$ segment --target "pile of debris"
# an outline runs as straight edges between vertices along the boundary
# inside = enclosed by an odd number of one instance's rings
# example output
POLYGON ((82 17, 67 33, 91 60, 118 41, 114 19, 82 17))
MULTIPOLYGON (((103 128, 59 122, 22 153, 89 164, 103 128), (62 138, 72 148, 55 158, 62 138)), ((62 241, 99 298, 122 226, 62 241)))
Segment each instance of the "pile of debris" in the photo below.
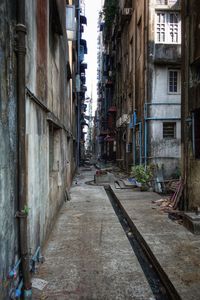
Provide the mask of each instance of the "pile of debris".
POLYGON ((174 181, 172 180, 168 185, 167 189, 173 192, 168 198, 165 198, 153 201, 152 202, 157 204, 163 212, 171 212, 176 211, 179 205, 183 190, 184 186, 184 184, 182 180, 174 181))

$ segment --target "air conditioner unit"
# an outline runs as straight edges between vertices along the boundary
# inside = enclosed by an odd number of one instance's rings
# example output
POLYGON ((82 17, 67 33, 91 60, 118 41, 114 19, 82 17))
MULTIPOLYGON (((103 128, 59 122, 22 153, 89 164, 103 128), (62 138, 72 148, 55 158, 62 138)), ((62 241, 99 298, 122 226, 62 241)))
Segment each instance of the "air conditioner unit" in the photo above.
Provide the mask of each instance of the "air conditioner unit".
POLYGON ((129 124, 130 122, 130 116, 127 114, 123 114, 122 117, 122 123, 129 124))
POLYGON ((122 118, 120 117, 116 122, 116 126, 117 128, 121 126, 122 124, 122 118))
POLYGON ((124 8, 122 12, 122 15, 125 16, 131 16, 133 12, 133 9, 131 8, 124 8))

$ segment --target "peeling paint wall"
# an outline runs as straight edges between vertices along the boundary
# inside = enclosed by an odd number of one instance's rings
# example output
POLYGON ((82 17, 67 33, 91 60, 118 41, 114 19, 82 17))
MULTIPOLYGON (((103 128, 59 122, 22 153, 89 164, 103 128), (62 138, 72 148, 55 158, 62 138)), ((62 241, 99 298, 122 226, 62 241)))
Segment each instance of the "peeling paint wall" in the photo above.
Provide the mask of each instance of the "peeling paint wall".
POLYGON ((18 255, 17 228, 17 221, 14 216, 16 211, 17 195, 17 127, 16 108, 17 104, 16 87, 16 58, 14 50, 15 40, 16 8, 12 1, 1 1, 0 4, 0 81, 0 229, 0 299, 8 299, 8 289, 11 287, 9 283, 7 287, 7 277, 8 273, 13 267, 18 255))
POLYGON ((47 112, 27 96, 27 142, 28 164, 28 199, 30 211, 29 218, 29 225, 30 247, 34 253, 37 247, 43 244, 48 234, 52 227, 53 222, 58 210, 64 201, 66 188, 70 187, 75 168, 75 164, 73 160, 73 144, 69 135, 73 124, 71 104, 71 94, 67 87, 67 40, 65 30, 65 1, 42 1, 26 1, 27 42, 28 46, 27 57, 27 81, 26 85, 36 97, 46 105, 49 112, 47 112), (63 34, 56 32, 59 25, 63 30, 63 34), (55 12, 55 7, 50 5, 57 5, 57 10, 58 14, 52 16, 55 12))
MULTIPOLYGON (((73 85, 67 75, 67 62, 70 50, 72 55, 72 48, 68 48, 65 26, 65 15, 66 1, 62 0, 43 1, 27 0, 25 5, 27 34, 26 35, 26 89, 26 140, 28 205, 29 209, 28 222, 28 231, 29 247, 33 255, 38 246, 43 246, 46 239, 54 223, 55 217, 65 198, 66 188, 70 189, 76 166, 75 155, 76 147, 75 142, 76 136, 75 103, 72 92, 73 85)), ((15 51, 16 37, 16 26, 17 4, 12 1, 0 1, 0 128, 0 229, 0 299, 8 299, 8 293, 11 288, 11 281, 6 280, 8 273, 14 266, 19 257, 18 240, 18 225, 16 216, 18 197, 17 158, 18 154, 17 135, 17 64, 15 51)))

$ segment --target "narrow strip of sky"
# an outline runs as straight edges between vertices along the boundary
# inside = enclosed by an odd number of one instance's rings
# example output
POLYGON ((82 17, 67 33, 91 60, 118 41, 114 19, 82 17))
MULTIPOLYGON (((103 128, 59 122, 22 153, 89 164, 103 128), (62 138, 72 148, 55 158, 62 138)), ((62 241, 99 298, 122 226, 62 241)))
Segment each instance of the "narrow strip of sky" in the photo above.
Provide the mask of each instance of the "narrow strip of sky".
POLYGON ((97 95, 97 86, 96 88, 97 82, 97 41, 98 31, 97 33, 98 28, 97 28, 99 12, 101 10, 101 6, 102 0, 85 0, 85 14, 87 18, 87 26, 85 29, 84 37, 87 41, 88 50, 88 54, 85 59, 88 65, 88 68, 86 72, 87 87, 88 91, 87 92, 87 96, 91 97, 92 94, 92 96, 94 101, 93 110, 93 114, 96 107, 97 95))

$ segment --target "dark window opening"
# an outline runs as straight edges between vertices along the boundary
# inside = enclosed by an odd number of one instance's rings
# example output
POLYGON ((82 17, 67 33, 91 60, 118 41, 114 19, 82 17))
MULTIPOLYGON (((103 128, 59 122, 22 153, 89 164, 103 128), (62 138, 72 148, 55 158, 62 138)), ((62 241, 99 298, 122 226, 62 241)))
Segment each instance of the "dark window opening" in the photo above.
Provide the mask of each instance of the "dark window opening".
POLYGON ((164 122, 163 125, 163 138, 168 139, 172 139, 176 138, 176 122, 164 122))
POLYGON ((198 110, 195 110, 193 114, 193 118, 194 124, 193 123, 194 129, 194 150, 195 158, 200 159, 200 109, 196 109, 198 110))
POLYGON ((59 167, 59 160, 58 153, 59 137, 59 128, 55 126, 51 121, 49 124, 49 172, 58 171, 59 167))

